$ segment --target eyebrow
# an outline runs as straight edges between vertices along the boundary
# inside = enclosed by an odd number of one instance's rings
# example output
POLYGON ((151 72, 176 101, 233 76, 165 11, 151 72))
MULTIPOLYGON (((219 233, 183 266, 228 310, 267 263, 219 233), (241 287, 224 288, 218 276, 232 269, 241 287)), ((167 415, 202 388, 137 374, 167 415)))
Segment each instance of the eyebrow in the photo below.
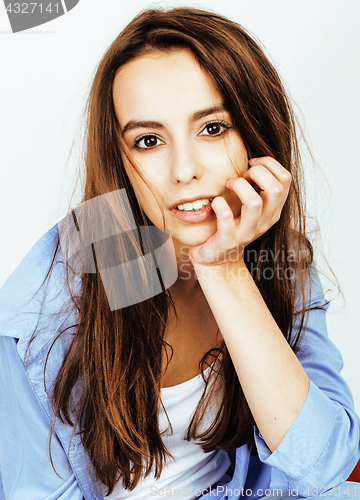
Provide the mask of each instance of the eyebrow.
MULTIPOLYGON (((154 121, 134 120, 130 120, 125 126, 122 131, 123 136, 127 131, 139 128, 163 128, 164 126, 162 123, 154 121)), ((226 111, 226 110, 223 104, 219 104, 202 110, 197 111, 190 117, 190 122, 193 123, 205 117, 218 112, 226 111)))

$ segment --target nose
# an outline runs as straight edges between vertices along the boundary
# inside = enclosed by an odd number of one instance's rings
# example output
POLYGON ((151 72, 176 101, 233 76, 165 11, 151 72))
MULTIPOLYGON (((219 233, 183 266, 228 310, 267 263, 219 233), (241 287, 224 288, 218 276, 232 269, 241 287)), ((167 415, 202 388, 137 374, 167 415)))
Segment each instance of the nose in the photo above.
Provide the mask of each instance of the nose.
POLYGON ((180 182, 186 184, 190 183, 193 179, 201 179, 203 168, 201 164, 200 158, 195 146, 191 141, 185 138, 177 141, 173 145, 171 152, 171 156, 170 160, 171 166, 171 181, 176 184, 180 182))

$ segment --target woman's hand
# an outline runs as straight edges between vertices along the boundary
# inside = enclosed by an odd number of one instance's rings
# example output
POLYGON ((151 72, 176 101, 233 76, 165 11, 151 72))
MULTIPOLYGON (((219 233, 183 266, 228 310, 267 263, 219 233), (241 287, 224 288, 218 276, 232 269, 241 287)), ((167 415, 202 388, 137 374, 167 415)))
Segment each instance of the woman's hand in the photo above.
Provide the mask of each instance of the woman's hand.
POLYGON ((247 402, 256 424, 269 450, 273 453, 283 440, 301 409, 308 395, 310 384, 307 374, 280 329, 242 257, 243 248, 248 244, 266 232, 279 219, 291 185, 291 176, 277 161, 269 157, 250 160, 251 167, 239 178, 228 180, 225 185, 236 194, 241 203, 241 215, 234 220, 232 211, 223 197, 217 197, 212 202, 217 218, 217 230, 203 245, 199 257, 195 254, 196 246, 188 249, 199 284, 214 317, 231 358, 247 402))
POLYGON ((189 256, 194 266, 217 266, 241 261, 244 247, 263 234, 280 219, 281 212, 289 192, 291 181, 291 174, 281 164, 271 157, 253 158, 249 161, 250 167, 241 177, 233 178, 226 181, 225 187, 237 194, 241 202, 241 214, 235 219, 232 211, 223 197, 219 196, 214 199, 211 204, 217 218, 217 231, 205 243, 189 248, 189 256))

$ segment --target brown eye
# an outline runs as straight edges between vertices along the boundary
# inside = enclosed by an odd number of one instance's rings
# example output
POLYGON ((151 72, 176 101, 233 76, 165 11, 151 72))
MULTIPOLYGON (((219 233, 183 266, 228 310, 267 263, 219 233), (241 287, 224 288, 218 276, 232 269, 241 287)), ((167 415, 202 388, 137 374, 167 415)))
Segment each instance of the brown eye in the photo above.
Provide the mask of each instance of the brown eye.
POLYGON ((230 125, 225 124, 221 122, 212 122, 207 124, 200 135, 211 136, 221 136, 224 132, 230 128, 230 125))
POLYGON ((144 143, 144 144, 146 147, 150 147, 155 146, 157 142, 157 138, 152 136, 148 136, 143 139, 144 143))
POLYGON ((146 135, 135 141, 135 147, 139 149, 151 149, 159 145, 160 141, 157 136, 151 135, 146 135))
POLYGON ((220 133, 221 129, 221 125, 218 123, 212 123, 208 125, 207 126, 206 128, 209 135, 216 135, 220 133))

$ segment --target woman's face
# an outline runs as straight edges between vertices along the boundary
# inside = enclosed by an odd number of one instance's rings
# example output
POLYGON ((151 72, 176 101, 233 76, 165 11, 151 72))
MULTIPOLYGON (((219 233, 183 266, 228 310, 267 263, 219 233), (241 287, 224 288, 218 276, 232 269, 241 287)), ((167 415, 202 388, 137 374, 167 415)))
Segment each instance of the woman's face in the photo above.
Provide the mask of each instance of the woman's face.
POLYGON ((115 108, 123 140, 131 158, 139 168, 151 187, 156 190, 152 193, 123 155, 126 170, 140 205, 153 224, 161 227, 163 222, 158 202, 165 212, 165 224, 172 236, 177 256, 186 254, 188 247, 203 243, 217 231, 217 220, 214 212, 210 209, 205 220, 191 222, 179 219, 172 209, 184 200, 200 200, 222 196, 231 208, 235 217, 239 216, 241 203, 235 193, 225 188, 225 182, 230 178, 241 176, 248 169, 248 158, 245 146, 238 132, 234 129, 230 115, 223 107, 223 99, 207 74, 199 65, 191 52, 185 49, 166 52, 152 52, 131 61, 118 70, 114 83, 113 91, 115 108))

